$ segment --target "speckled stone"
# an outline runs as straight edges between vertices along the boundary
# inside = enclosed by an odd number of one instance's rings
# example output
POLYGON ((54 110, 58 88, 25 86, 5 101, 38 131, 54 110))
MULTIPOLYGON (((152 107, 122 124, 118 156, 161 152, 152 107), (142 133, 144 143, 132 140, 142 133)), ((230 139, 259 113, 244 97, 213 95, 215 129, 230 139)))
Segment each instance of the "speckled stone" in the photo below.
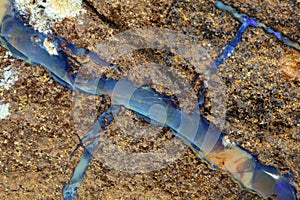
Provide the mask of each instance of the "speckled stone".
MULTIPOLYGON (((272 165, 284 172, 293 171, 296 190, 300 192, 300 160, 299 156, 300 144, 299 120, 300 112, 299 102, 300 86, 299 77, 292 71, 299 72, 299 52, 288 47, 271 35, 265 34, 262 29, 249 27, 243 35, 241 41, 230 58, 221 65, 218 74, 226 84, 226 120, 224 131, 235 142, 256 156, 264 164, 272 165)), ((0 122, 0 164, 1 170, 0 199, 62 199, 61 189, 70 179, 72 172, 82 151, 80 149, 70 161, 70 155, 79 142, 75 124, 72 92, 53 81, 42 67, 30 65, 10 57, 4 58, 5 50, 1 47, 0 74, 6 65, 11 65, 20 72, 19 79, 10 90, 0 89, 1 102, 10 103, 10 116, 0 122)), ((163 1, 135 0, 121 1, 114 0, 110 1, 89 1, 97 10, 115 24, 103 22, 88 6, 84 5, 87 12, 75 19, 67 19, 55 25, 53 32, 83 47, 95 49, 95 45, 115 34, 131 29, 145 27, 157 27, 166 28, 190 35, 194 35, 197 42, 206 48, 212 57, 216 56, 225 44, 233 38, 240 24, 228 13, 216 9, 211 1, 163 1)), ((207 163, 196 157, 191 150, 186 150, 179 158, 162 169, 144 173, 128 173, 116 170, 97 158, 93 159, 86 173, 84 181, 78 191, 78 199, 240 199, 263 199, 259 196, 243 189, 227 174, 217 170, 212 170, 207 163)), ((268 12, 258 12, 254 11, 266 10, 264 4, 258 1, 225 1, 245 13, 281 31, 295 40, 299 40, 299 25, 300 17, 294 1, 268 1, 268 12), (291 6, 294 14, 284 14, 291 6)), ((154 62, 173 67, 184 75, 189 82, 193 82, 195 71, 187 62, 165 51, 145 49, 120 57, 115 61, 125 72, 142 63, 154 62)), ((162 133, 148 140, 144 139, 140 141, 128 136, 125 131, 119 129, 118 122, 113 122, 105 131, 106 135, 122 149, 129 152, 153 150, 160 147, 172 138, 171 134, 167 129, 163 129, 162 133)), ((206 103, 200 112, 214 122, 214 117, 210 112, 211 99, 209 97, 211 91, 207 91, 206 103)), ((107 69, 107 76, 118 77, 118 74, 107 69)), ((124 111, 127 116, 131 116, 138 121, 130 111, 124 111)), ((145 122, 135 122, 139 126, 145 125, 145 122)), ((194 89, 199 90, 199 84, 194 84, 194 89)))
POLYGON ((240 12, 245 13, 252 17, 256 18, 258 20, 263 22, 269 26, 281 32, 285 35, 293 39, 299 43, 300 41, 300 29, 299 25, 300 21, 300 1, 288 0, 287 1, 271 0, 261 1, 257 0, 251 1, 252 0, 242 1, 224 0, 223 2, 229 5, 236 7, 240 12))

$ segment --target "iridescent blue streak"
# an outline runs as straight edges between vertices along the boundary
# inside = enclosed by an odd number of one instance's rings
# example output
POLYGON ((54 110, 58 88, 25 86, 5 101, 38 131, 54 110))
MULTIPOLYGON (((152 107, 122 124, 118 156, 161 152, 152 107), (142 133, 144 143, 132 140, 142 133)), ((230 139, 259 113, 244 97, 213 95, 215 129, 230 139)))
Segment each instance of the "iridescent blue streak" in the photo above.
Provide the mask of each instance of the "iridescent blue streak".
POLYGON ((293 41, 287 37, 282 35, 280 32, 278 32, 262 23, 253 18, 246 16, 248 15, 238 13, 233 7, 226 5, 220 1, 215 1, 215 6, 220 9, 231 13, 235 18, 239 20, 242 24, 237 33, 237 34, 233 40, 228 43, 222 53, 217 56, 213 64, 212 65, 211 69, 209 69, 208 73, 213 70, 219 66, 225 61, 227 57, 229 57, 234 50, 241 38, 242 33, 245 31, 248 26, 260 27, 264 29, 267 33, 273 34, 277 39, 279 39, 285 44, 294 48, 298 50, 300 50, 300 45, 296 42, 293 41))
POLYGON ((63 192, 64 200, 73 200, 76 195, 77 191, 77 190, 82 182, 84 175, 89 164, 93 156, 93 153, 98 143, 99 137, 99 133, 102 133, 105 127, 109 125, 109 124, 113 119, 113 113, 117 113, 120 107, 116 105, 112 105, 109 109, 102 113, 97 119, 93 126, 88 132, 81 142, 82 144, 89 141, 91 143, 85 146, 83 144, 84 150, 84 151, 80 159, 73 172, 72 178, 71 179, 68 184, 65 185, 62 191, 63 192))
POLYGON ((212 68, 216 68, 220 65, 225 61, 227 57, 229 57, 234 50, 238 43, 241 39, 242 34, 250 24, 249 24, 248 20, 245 20, 239 29, 237 33, 237 34, 234 39, 229 42, 225 47, 225 48, 222 53, 217 56, 213 65, 212 68))
POLYGON ((238 13, 237 10, 230 6, 226 5, 220 1, 216 1, 215 4, 216 7, 222 10, 229 12, 237 19, 242 23, 245 23, 245 21, 249 21, 250 22, 249 25, 256 27, 260 27, 264 29, 267 33, 273 34, 276 38, 280 40, 285 44, 294 48, 300 51, 300 44, 296 42, 292 41, 292 40, 285 36, 281 33, 277 31, 276 31, 270 27, 269 27, 263 23, 258 21, 255 19, 248 16, 247 15, 238 13))

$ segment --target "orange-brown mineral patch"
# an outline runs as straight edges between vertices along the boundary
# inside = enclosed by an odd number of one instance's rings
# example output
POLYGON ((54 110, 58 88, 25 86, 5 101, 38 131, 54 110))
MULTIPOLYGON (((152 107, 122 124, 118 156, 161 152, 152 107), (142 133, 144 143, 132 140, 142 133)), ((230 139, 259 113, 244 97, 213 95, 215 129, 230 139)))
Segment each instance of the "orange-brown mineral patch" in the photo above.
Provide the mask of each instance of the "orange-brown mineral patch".
POLYGON ((280 60, 281 70, 288 78, 293 79, 300 79, 300 55, 299 51, 293 50, 288 50, 283 53, 283 55, 280 60))
POLYGON ((235 146, 230 146, 232 147, 222 147, 218 150, 209 153, 206 157, 211 163, 213 163, 225 171, 227 171, 239 179, 239 181, 243 183, 246 187, 250 187, 250 182, 252 178, 252 175, 253 167, 251 158, 248 153, 239 148, 235 146))

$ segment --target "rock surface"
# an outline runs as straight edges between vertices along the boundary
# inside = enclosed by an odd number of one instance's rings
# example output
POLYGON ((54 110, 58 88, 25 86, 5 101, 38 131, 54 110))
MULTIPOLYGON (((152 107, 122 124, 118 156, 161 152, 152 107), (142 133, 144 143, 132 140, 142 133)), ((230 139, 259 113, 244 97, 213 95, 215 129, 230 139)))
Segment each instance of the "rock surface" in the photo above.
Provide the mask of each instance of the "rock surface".
MULTIPOLYGON (((299 99, 300 95, 299 60, 300 52, 292 49, 261 29, 250 27, 244 33, 240 42, 230 58, 221 65, 218 72, 226 86, 226 123, 223 129, 230 139, 256 156, 262 163, 274 166, 284 172, 293 171, 298 197, 300 199, 300 154, 300 108, 299 99)), ((78 131, 75 127, 73 96, 72 92, 53 81, 42 67, 30 65, 7 55, 6 50, 1 47, 0 72, 1 80, 7 66, 18 72, 19 79, 10 89, 0 88, 0 102, 10 104, 9 110, 11 114, 0 121, 0 164, 1 170, 0 199, 62 199, 61 189, 69 180, 80 155, 81 151, 76 152, 75 156, 69 161, 71 153, 79 142, 77 137, 78 131)), ((83 47, 95 50, 100 42, 116 34, 132 29, 151 27, 165 28, 189 35, 194 35, 195 41, 206 49, 213 59, 227 43, 233 38, 240 24, 228 13, 216 9, 211 1, 158 1, 134 0, 122 1, 112 0, 110 1, 87 1, 94 9, 83 3, 83 7, 86 11, 74 18, 68 18, 54 24, 53 32, 83 47)), ((96 157, 91 163, 78 193, 78 199, 257 199, 261 197, 239 187, 228 174, 210 169, 208 164, 195 156, 191 150, 186 150, 179 158, 162 169, 144 173, 128 173, 117 170, 96 157)), ((299 24, 300 19, 299 2, 287 1, 267 1, 268 8, 260 1, 225 1, 239 10, 281 31, 288 36, 299 42, 300 35, 299 24)), ((148 123, 141 122, 130 112, 124 110, 124 124, 112 123, 105 132, 110 141, 126 152, 155 151, 173 138, 166 128, 153 138, 140 140, 129 135, 124 130, 130 129, 127 120, 133 120, 136 126, 144 126, 148 123)), ((192 66, 183 59, 164 50, 145 49, 132 52, 117 58, 115 62, 126 72, 141 64, 153 62, 173 67, 185 76, 187 80, 192 83, 195 72, 192 66)), ((201 111, 209 120, 216 120, 210 112, 212 99, 206 98, 206 102, 201 111)), ((105 69, 105 75, 113 77, 120 76, 109 69, 105 69)), ((197 84, 193 84, 196 90, 200 88, 197 84)), ((207 92, 209 97, 213 90, 207 92)))

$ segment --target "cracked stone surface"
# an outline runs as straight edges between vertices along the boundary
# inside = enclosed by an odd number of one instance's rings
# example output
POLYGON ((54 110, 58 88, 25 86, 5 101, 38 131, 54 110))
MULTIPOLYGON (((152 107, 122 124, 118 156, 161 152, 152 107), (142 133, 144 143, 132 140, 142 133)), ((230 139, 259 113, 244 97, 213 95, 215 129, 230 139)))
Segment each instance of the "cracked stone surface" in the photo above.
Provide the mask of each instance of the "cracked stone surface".
MULTIPOLYGON (((79 141, 77 137, 78 131, 75 127, 73 93, 52 80, 41 66, 33 66, 10 56, 4 48, 0 47, 0 80, 4 79, 4 75, 7 67, 18 73, 18 80, 9 88, 0 87, 0 103, 9 105, 9 115, 0 120, 0 199, 62 199, 62 187, 69 181, 82 150, 79 150, 70 161, 70 156, 79 141)), ((223 130, 230 139, 256 156, 261 163, 274 166, 283 172, 291 171, 294 175, 294 181, 300 199, 300 151, 300 109, 299 105, 300 91, 299 60, 300 52, 285 45, 273 36, 265 33, 261 28, 249 27, 243 34, 242 39, 231 56, 219 67, 218 74, 226 85, 226 121, 223 130)), ((74 18, 68 18, 54 24, 52 32, 82 47, 97 50, 96 45, 116 34, 132 29, 151 27, 164 28, 193 36, 195 41, 206 49, 213 59, 234 36, 240 25, 230 14, 216 9, 211 1, 134 0, 126 1, 111 0, 109 1, 87 1, 95 10, 83 3, 83 7, 86 11, 74 18)), ((207 163, 197 157, 189 148, 178 159, 161 169, 145 173, 126 173, 115 169, 95 157, 89 166, 82 184, 78 191, 78 199, 237 199, 262 199, 262 197, 241 188, 229 175, 218 170, 211 169, 207 163)), ((271 1, 223 1, 235 7, 241 12, 257 19, 280 31, 296 41, 300 42, 300 14, 298 1, 271 1)), ((138 120, 131 112, 124 109, 124 123, 113 122, 104 133, 124 151, 140 152, 159 148, 173 138, 167 129, 160 130, 160 134, 150 139, 137 140, 126 133, 129 119, 138 127, 147 124, 138 120)), ((141 64, 153 62, 173 67, 183 74, 187 81, 192 82, 195 72, 182 58, 162 50, 145 49, 127 54, 113 61, 126 72, 141 64)), ((210 113, 211 99, 208 91, 206 102, 200 113, 213 122, 215 117, 210 113)), ((113 77, 119 76, 113 70, 105 69, 105 75, 113 77)), ((198 91, 199 85, 195 84, 194 89, 198 91)))

